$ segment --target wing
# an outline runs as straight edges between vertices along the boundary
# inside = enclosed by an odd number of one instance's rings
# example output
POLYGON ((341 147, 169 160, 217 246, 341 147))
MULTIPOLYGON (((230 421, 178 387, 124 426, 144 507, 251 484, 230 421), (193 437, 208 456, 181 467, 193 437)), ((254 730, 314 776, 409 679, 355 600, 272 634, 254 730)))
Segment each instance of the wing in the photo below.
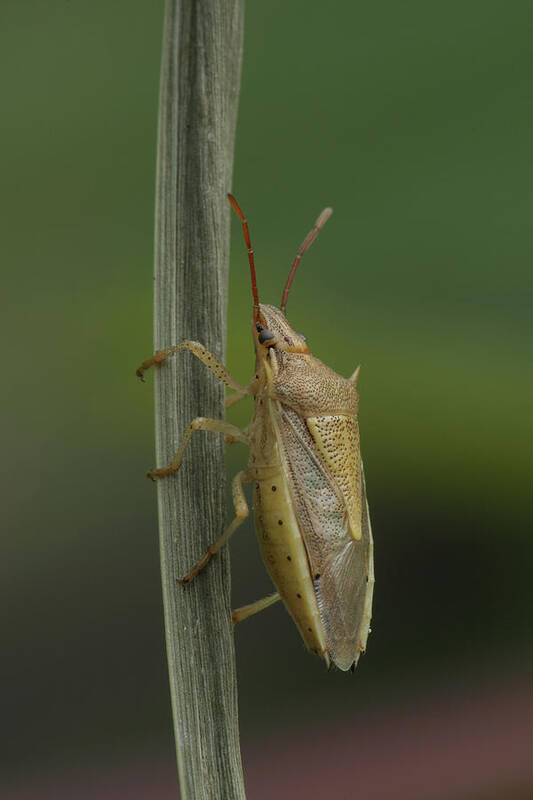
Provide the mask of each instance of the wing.
POLYGON ((346 670, 355 665, 361 653, 365 650, 370 626, 374 580, 373 551, 373 544, 362 462, 361 461, 362 495, 362 536, 359 541, 349 540, 341 550, 332 554, 320 579, 319 586, 315 585, 320 614, 323 621, 332 660, 342 669, 346 670))
POLYGON ((306 419, 306 424, 315 442, 316 446, 344 500, 351 534, 354 539, 358 540, 362 537, 361 474, 361 467, 358 423, 356 417, 343 415, 310 417, 306 419))
POLYGON ((357 466, 350 472, 357 475, 357 496, 352 495, 354 490, 336 476, 341 468, 332 466, 331 460, 318 445, 316 431, 311 432, 306 422, 293 411, 279 404, 279 432, 282 455, 285 462, 296 515, 307 552, 330 657, 340 669, 347 670, 354 664, 365 647, 369 628, 374 577, 372 539, 362 464, 359 460, 359 447, 354 448, 357 454, 357 466), (358 538, 354 536, 354 511, 355 503, 360 510, 357 522, 358 538))

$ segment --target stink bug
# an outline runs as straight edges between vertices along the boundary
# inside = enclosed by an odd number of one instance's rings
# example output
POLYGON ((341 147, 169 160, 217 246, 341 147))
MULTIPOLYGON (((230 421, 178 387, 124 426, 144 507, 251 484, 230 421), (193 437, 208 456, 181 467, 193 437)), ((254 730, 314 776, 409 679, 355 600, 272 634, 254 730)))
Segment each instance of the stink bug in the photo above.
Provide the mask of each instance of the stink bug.
POLYGON ((249 514, 243 488, 245 481, 254 483, 255 526, 264 562, 278 592, 232 613, 234 624, 282 599, 309 649, 342 670, 354 669, 369 634, 374 579, 372 538, 359 441, 357 381, 359 366, 348 380, 338 375, 310 353, 305 337, 291 329, 285 311, 289 292, 299 261, 333 211, 324 209, 297 253, 284 289, 280 308, 259 303, 254 261, 247 221, 233 195, 227 197, 241 221, 250 265, 253 300, 252 331, 256 354, 255 374, 247 387, 239 385, 216 358, 200 343, 188 340, 166 350, 158 351, 136 371, 141 380, 145 370, 185 348, 202 361, 218 379, 236 392, 225 401, 228 406, 250 394, 256 399, 254 417, 245 431, 224 421, 198 417, 189 424, 172 464, 147 473, 153 479, 164 478, 180 468, 187 444, 195 429, 222 432, 229 441, 242 441, 250 447, 248 466, 234 477, 232 487, 236 516, 221 536, 181 581, 184 585, 194 579, 249 514))

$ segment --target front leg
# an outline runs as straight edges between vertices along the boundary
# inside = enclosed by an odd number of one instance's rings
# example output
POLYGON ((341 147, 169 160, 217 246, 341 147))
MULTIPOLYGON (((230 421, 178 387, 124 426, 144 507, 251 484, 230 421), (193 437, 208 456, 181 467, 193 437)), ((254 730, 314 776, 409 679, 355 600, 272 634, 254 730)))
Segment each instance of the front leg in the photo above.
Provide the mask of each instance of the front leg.
POLYGON ((144 382, 144 374, 146 370, 155 365, 160 365, 169 357, 183 350, 188 350, 196 357, 223 383, 236 391, 240 398, 250 393, 249 388, 241 386, 238 382, 234 380, 222 363, 206 348, 201 344, 195 341, 186 340, 175 346, 164 350, 159 350, 149 359, 142 363, 136 371, 136 375, 144 382))
POLYGON ((147 476, 153 480, 165 477, 177 471, 181 466, 185 450, 193 433, 200 430, 217 432, 225 434, 230 442, 238 441, 248 445, 249 443, 249 437, 245 432, 233 425, 224 421, 201 417, 197 417, 187 426, 183 438, 174 458, 168 466, 156 469, 147 473, 147 476))

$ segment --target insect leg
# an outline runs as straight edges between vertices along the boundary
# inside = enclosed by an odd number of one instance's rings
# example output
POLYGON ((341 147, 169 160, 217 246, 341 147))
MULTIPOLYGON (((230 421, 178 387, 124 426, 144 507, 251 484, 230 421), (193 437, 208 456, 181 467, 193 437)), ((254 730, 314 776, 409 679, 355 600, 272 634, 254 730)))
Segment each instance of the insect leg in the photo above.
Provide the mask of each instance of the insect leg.
POLYGON ((229 396, 225 400, 225 407, 226 409, 230 407, 234 404, 245 398, 245 397, 251 393, 249 390, 242 392, 238 392, 229 396))
POLYGON ((144 372, 152 366, 161 364, 169 357, 183 350, 188 350, 208 367, 209 370, 222 382, 229 387, 233 389, 240 395, 244 396, 250 393, 248 387, 244 387, 235 381, 220 361, 208 350, 201 344, 197 342, 186 340, 177 345, 165 350, 158 350, 152 357, 144 362, 136 371, 137 376, 144 382, 144 372))
POLYGON ((197 417, 187 426, 182 440, 174 458, 168 466, 156 469, 147 473, 147 476, 153 480, 167 476, 177 471, 181 466, 185 450, 193 433, 199 430, 219 432, 225 434, 229 442, 238 441, 248 445, 249 441, 247 434, 235 426, 222 420, 218 420, 201 417, 197 417))
POLYGON ((186 585, 192 581, 206 566, 214 554, 218 552, 227 542, 237 528, 249 515, 249 508, 243 490, 243 483, 250 480, 246 472, 241 471, 235 475, 232 484, 232 494, 235 511, 235 517, 232 522, 228 525, 221 537, 209 547, 204 555, 197 563, 187 575, 180 579, 181 585, 186 585))
POLYGON ((271 605, 280 600, 280 594, 276 592, 273 594, 247 605, 240 607, 232 612, 232 621, 234 626, 245 619, 267 608, 271 605))

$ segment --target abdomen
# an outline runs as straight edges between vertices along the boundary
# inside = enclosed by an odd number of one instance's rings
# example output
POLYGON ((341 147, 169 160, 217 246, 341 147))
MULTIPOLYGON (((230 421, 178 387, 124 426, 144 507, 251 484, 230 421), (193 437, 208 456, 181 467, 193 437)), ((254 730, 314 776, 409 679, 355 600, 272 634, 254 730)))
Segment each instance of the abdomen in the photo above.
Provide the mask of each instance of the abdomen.
POLYGON ((323 625, 320 617, 306 550, 297 524, 287 483, 280 466, 278 470, 272 467, 267 470, 269 477, 256 480, 254 491, 254 513, 256 530, 263 559, 270 575, 309 649, 321 656, 329 663, 326 647, 323 625))

